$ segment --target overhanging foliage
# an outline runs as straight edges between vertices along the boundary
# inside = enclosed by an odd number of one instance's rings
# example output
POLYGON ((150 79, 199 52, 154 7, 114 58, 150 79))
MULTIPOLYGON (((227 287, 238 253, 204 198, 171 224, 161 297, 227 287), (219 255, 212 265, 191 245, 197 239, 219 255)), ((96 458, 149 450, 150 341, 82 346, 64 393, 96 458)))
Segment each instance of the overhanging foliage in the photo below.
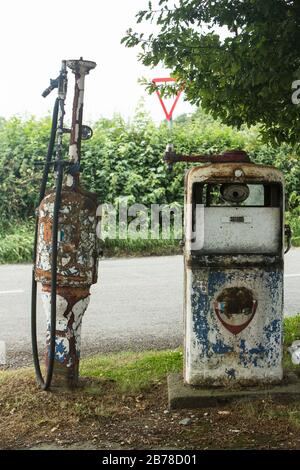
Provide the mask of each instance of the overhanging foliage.
POLYGON ((158 26, 159 32, 146 36, 130 29, 122 41, 128 47, 140 46, 140 59, 146 66, 155 66, 161 62, 173 71, 173 76, 177 78, 180 86, 184 85, 186 96, 189 101, 210 111, 214 117, 221 118, 224 123, 235 126, 260 124, 260 131, 266 140, 278 143, 282 142, 295 143, 299 142, 300 130, 300 108, 292 103, 292 82, 300 77, 300 56, 299 52, 300 36, 300 4, 298 0, 182 0, 175 1, 162 0, 149 3, 147 10, 140 11, 137 15, 137 23, 152 23, 158 26))

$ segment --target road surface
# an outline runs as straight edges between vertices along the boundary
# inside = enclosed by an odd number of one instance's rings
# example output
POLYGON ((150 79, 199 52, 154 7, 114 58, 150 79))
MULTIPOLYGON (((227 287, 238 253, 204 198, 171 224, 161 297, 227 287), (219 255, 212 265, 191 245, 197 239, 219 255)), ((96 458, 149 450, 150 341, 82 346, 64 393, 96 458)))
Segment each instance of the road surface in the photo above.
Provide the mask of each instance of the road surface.
MULTIPOLYGON (((82 351, 83 355, 96 352, 116 351, 125 349, 136 350, 155 348, 175 347, 182 343, 182 307, 183 263, 181 255, 180 256, 154 257, 101 260, 99 270, 99 283, 91 289, 91 302, 83 320, 82 336, 83 340, 82 351)), ((26 364, 31 361, 30 331, 30 299, 31 265, 1 265, 0 270, 0 341, 6 342, 8 362, 11 366, 26 364)), ((300 312, 300 249, 293 249, 285 256, 285 315, 293 315, 300 312)), ((43 346, 45 322, 41 305, 39 305, 39 337, 41 350, 43 346)))

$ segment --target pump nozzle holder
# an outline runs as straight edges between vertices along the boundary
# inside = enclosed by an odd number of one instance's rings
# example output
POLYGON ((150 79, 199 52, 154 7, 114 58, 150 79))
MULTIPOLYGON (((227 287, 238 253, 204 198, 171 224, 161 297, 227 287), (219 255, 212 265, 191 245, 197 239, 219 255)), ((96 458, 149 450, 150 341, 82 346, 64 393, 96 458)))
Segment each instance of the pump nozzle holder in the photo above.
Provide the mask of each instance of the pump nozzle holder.
POLYGON ((73 73, 88 74, 90 70, 94 69, 95 68, 97 64, 95 62, 91 61, 84 60, 81 58, 78 60, 67 60, 67 66, 71 69, 73 73))

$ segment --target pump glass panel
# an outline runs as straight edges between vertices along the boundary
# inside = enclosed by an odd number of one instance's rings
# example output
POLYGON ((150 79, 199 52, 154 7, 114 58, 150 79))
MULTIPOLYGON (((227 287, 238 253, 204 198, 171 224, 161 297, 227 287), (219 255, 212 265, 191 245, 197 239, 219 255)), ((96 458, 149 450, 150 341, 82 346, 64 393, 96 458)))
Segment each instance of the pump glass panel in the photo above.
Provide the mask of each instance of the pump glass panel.
POLYGON ((281 199, 282 189, 280 184, 244 183, 235 183, 193 183, 192 200, 193 207, 192 214, 192 229, 194 237, 204 232, 204 243, 200 251, 207 253, 277 253, 281 248, 282 239, 281 230, 282 225, 281 218, 281 199), (199 205, 203 206, 203 211, 196 210, 199 205), (203 214, 200 218, 198 213, 203 214))

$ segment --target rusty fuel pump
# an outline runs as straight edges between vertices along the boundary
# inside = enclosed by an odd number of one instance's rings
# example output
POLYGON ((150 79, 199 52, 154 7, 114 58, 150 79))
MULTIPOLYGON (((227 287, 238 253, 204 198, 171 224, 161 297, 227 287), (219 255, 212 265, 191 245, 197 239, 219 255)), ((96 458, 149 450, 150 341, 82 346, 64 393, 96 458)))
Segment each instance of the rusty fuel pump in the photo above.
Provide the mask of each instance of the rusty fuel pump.
POLYGON ((32 280, 32 348, 37 381, 43 390, 49 389, 50 385, 65 387, 76 387, 78 383, 78 376, 80 353, 81 326, 82 318, 89 304, 90 286, 97 281, 98 243, 96 232, 98 222, 97 203, 96 195, 82 189, 79 183, 81 146, 81 140, 92 137, 92 130, 87 126, 82 125, 85 77, 97 64, 80 58, 79 60, 64 60, 58 78, 50 81, 50 86, 44 91, 43 96, 47 96, 53 89, 58 88, 58 96, 55 101, 50 138, 40 191, 35 235, 33 275, 32 280), (46 377, 42 375, 39 359, 37 343, 36 313, 37 287, 40 283, 42 300, 47 319, 46 354, 45 353, 46 377), (75 74, 75 83, 71 129, 64 128, 65 103, 67 88, 67 71, 68 67, 75 74), (63 158, 63 136, 70 133, 69 160, 63 158), (54 170, 55 188, 45 192, 51 166, 54 170), (55 148, 55 160, 53 157, 55 148))
POLYGON ((259 165, 251 162, 246 152, 238 150, 229 151, 219 155, 178 155, 168 146, 164 161, 169 165, 179 162, 200 163, 187 171, 185 177, 184 246, 184 373, 182 378, 169 377, 169 406, 173 408, 202 406, 213 401, 211 390, 217 396, 219 392, 228 398, 226 389, 283 383, 283 349, 282 340, 283 318, 283 281, 284 253, 289 249, 291 232, 284 224, 284 177, 280 171, 271 166, 259 165), (287 240, 287 250, 283 249, 285 236, 287 240), (199 393, 192 391, 194 387, 199 387, 199 393))

